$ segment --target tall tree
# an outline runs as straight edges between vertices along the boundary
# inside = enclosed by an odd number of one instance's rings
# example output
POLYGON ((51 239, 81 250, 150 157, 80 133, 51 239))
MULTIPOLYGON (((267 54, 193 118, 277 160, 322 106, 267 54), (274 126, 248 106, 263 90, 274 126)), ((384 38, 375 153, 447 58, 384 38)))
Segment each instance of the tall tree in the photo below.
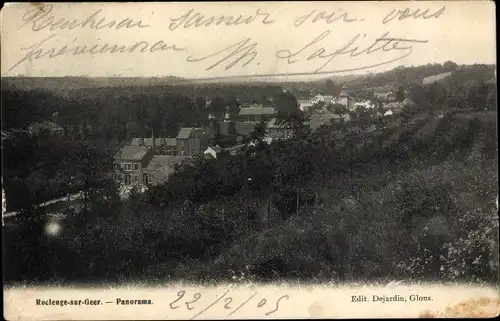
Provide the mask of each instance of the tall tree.
POLYGON ((293 95, 288 92, 284 92, 284 93, 277 95, 275 104, 276 108, 276 123, 285 127, 293 129, 297 129, 302 126, 304 118, 304 114, 300 109, 297 100, 293 95))
POLYGON ((214 117, 219 120, 220 120, 224 119, 225 115, 226 107, 226 102, 219 96, 215 96, 210 102, 208 108, 213 117, 214 117))
POLYGON ((205 98, 199 97, 195 99, 195 118, 194 122, 198 125, 195 126, 202 126, 202 125, 207 123, 208 118, 209 110, 207 106, 205 98))
POLYGON ((399 86, 396 93, 395 97, 396 101, 401 102, 405 100, 405 91, 403 87, 401 86, 399 86))
POLYGON ((341 87, 336 84, 332 79, 327 79, 325 83, 325 87, 326 93, 333 96, 337 96, 339 95, 341 91, 341 87))
POLYGON ((254 129, 250 134, 250 139, 254 141, 261 142, 267 135, 267 126, 265 122, 263 120, 254 127, 254 129))
POLYGON ((236 97, 234 95, 228 99, 228 112, 230 120, 229 129, 229 133, 232 134, 236 134, 236 127, 235 123, 239 115, 240 109, 240 104, 236 97))

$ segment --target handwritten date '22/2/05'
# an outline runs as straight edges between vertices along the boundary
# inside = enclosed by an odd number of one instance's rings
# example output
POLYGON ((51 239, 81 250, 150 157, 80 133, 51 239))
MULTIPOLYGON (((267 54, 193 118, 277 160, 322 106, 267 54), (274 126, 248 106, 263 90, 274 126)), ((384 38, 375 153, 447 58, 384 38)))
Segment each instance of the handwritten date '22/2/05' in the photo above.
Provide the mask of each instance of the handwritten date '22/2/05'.
MULTIPOLYGON (((389 36, 390 32, 386 32, 367 45, 360 44, 367 36, 367 34, 357 34, 344 44, 339 46, 335 49, 331 50, 322 47, 322 41, 326 40, 332 34, 332 30, 326 30, 307 44, 300 47, 296 50, 285 49, 279 50, 275 53, 276 58, 284 60, 290 65, 300 61, 319 62, 319 66, 311 73, 330 73, 334 71, 349 71, 360 70, 391 63, 404 58, 411 54, 413 49, 413 44, 420 44, 427 43, 427 40, 423 40, 395 37, 389 36), (369 65, 365 65, 351 69, 337 70, 325 69, 336 57, 343 56, 348 56, 352 58, 364 55, 369 55, 378 52, 388 52, 391 51, 398 51, 402 54, 395 58, 369 65)), ((210 61, 211 63, 206 69, 207 71, 220 66, 229 71, 234 66, 244 67, 251 64, 259 65, 257 48, 258 44, 249 37, 230 46, 205 56, 201 57, 187 56, 187 62, 205 62, 210 61)))
MULTIPOLYGON (((217 304, 223 305, 224 309, 231 312, 226 317, 232 316, 234 314, 244 306, 248 304, 252 304, 251 301, 255 301, 252 308, 265 309, 264 315, 269 316, 275 313, 279 310, 281 301, 285 300, 289 300, 289 295, 283 295, 273 302, 268 302, 266 298, 258 298, 258 293, 257 292, 246 298, 240 302, 234 301, 232 297, 228 296, 229 290, 226 291, 226 292, 219 296, 207 306, 194 315, 190 320, 195 319, 217 304)), ((192 297, 187 295, 186 291, 182 290, 177 293, 177 298, 169 303, 169 307, 173 310, 185 307, 187 310, 196 310, 196 302, 202 298, 202 294, 198 292, 193 294, 192 297)))

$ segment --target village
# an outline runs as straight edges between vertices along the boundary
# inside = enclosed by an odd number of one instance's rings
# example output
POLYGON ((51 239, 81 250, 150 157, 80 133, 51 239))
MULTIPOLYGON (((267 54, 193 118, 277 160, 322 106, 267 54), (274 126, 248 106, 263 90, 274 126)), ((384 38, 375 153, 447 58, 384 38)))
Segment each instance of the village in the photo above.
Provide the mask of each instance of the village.
MULTIPOLYGON (((3 229, 9 233, 9 257, 20 270, 8 270, 10 280, 43 279, 85 280, 150 278, 169 279, 271 280, 277 278, 326 278, 340 281, 370 273, 411 278, 416 274, 425 277, 439 270, 443 278, 455 279, 456 265, 427 270, 411 259, 424 256, 419 247, 450 260, 449 248, 468 238, 469 224, 452 225, 460 219, 489 220, 497 197, 495 175, 491 175, 497 159, 496 118, 496 72, 493 66, 457 66, 447 63, 399 69, 382 74, 341 81, 324 80, 304 83, 173 85, 81 88, 49 91, 12 88, 4 91, 6 116, 2 130, 2 153, 7 155, 2 176, 3 229), (455 232, 442 234, 444 240, 435 243, 425 230, 431 220, 440 220, 433 228, 444 227, 455 232), (484 215, 471 217, 475 205, 484 203, 484 215), (53 259, 42 263, 45 253, 52 253, 53 259), (23 260, 33 260, 37 265, 25 265, 23 260), (385 233, 390 225, 395 234, 385 233), (485 199, 472 204, 469 199, 485 199)), ((479 274, 460 268, 459 273, 487 279, 498 270, 492 269, 479 274)), ((460 256, 459 260, 477 257, 472 254, 460 256)))
MULTIPOLYGON (((266 132, 265 143, 270 144, 274 141, 293 139, 295 129, 277 121, 277 112, 272 97, 268 97, 267 104, 250 103, 238 104, 238 114, 236 118, 230 115, 227 106, 221 115, 208 114, 201 127, 181 127, 175 137, 164 137, 155 135, 154 130, 146 127, 140 129, 139 133, 149 133, 148 137, 135 136, 122 143, 114 157, 120 197, 125 200, 133 190, 143 193, 151 187, 160 185, 166 182, 177 166, 199 157, 216 159, 224 154, 235 155, 244 152, 246 147, 256 145, 250 137, 256 126, 262 123, 266 132), (219 143, 221 137, 230 139, 219 143)), ((365 91, 350 92, 345 84, 336 96, 323 94, 320 90, 311 90, 309 99, 293 99, 303 116, 301 127, 313 132, 323 126, 329 126, 333 128, 341 128, 350 123, 355 126, 358 119, 367 120, 372 123, 377 119, 400 113, 404 108, 412 105, 408 92, 397 86, 389 85, 373 89, 369 88, 371 92, 370 99, 366 99, 365 91)), ((59 112, 55 112, 51 119, 33 123, 25 128, 2 129, 2 141, 15 140, 24 135, 45 140, 64 140, 66 135, 80 134, 92 131, 92 124, 83 124, 75 126, 61 126, 59 112)), ((48 200, 42 204, 64 204, 65 197, 48 200)), ((72 201, 70 207, 79 213, 82 209, 78 201, 72 201)), ((8 212, 4 209, 5 217, 17 216, 17 212, 8 212)), ((3 191, 3 208, 6 209, 8 201, 3 191)), ((206 99, 206 109, 210 108, 211 99, 206 99)), ((292 94, 284 89, 283 93, 288 95, 292 94)), ((68 192, 67 200, 73 194, 68 192)))
MULTIPOLYGON (((217 159, 218 155, 225 153, 235 155, 247 146, 244 142, 250 135, 258 124, 263 122, 267 130, 267 135, 264 140, 269 144, 274 140, 285 140, 293 137, 293 129, 276 123, 276 112, 274 107, 255 104, 241 106, 237 120, 233 125, 238 139, 233 145, 221 147, 213 139, 218 135, 228 135, 231 122, 230 115, 226 113, 224 119, 218 120, 213 115, 209 115, 209 125, 197 128, 181 128, 176 137, 156 137, 151 130, 151 137, 135 137, 128 144, 123 146, 114 157, 121 171, 121 186, 120 193, 125 199, 133 187, 143 192, 150 186, 156 186, 167 181, 169 175, 173 173, 176 166, 195 157, 205 157, 217 159)), ((298 100, 299 107, 305 116, 304 126, 313 131, 322 126, 339 126, 356 120, 356 114, 369 114, 372 120, 382 117, 389 117, 402 111, 405 106, 411 106, 412 102, 407 97, 408 93, 404 92, 405 97, 399 97, 399 102, 391 86, 387 86, 376 92, 374 101, 356 97, 349 93, 344 85, 339 95, 335 96, 318 94, 308 100, 298 100)), ((249 141, 250 146, 256 142, 249 141)))

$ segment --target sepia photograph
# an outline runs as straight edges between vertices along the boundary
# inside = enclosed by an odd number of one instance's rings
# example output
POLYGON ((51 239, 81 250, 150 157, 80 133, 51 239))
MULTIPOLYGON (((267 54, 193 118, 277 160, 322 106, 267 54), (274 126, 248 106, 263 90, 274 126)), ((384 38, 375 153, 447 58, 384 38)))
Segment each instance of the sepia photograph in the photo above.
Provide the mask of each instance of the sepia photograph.
MULTIPOLYGON (((499 310, 498 156, 496 46, 494 3, 489 1, 398 2, 236 3, 152 3, 8 4, 2 10, 2 76, 1 80, 2 162, 2 255, 4 289, 61 289, 59 295, 30 295, 30 302, 9 301, 11 319, 109 318, 101 314, 105 307, 149 305, 135 308, 135 318, 176 318, 158 313, 160 306, 187 310, 182 318, 199 318, 215 299, 224 311, 219 317, 237 317, 247 303, 246 317, 351 317, 324 312, 329 307, 312 304, 296 314, 278 310, 300 305, 299 292, 287 292, 228 299, 225 290, 197 306, 205 294, 176 287, 163 302, 144 294, 112 294, 108 300, 95 294, 73 295, 68 288, 95 289, 126 286, 139 289, 180 284, 204 287, 286 284, 290 286, 337 287, 438 284, 492 289, 493 296, 477 298, 491 310, 466 316, 494 316, 499 310), (58 306, 87 305, 82 315, 64 314, 58 306), (38 312, 22 313, 18 305, 38 312), (467 15, 475 11, 482 20, 467 15)), ((438 304, 434 292, 406 290, 384 292, 357 290, 334 301, 356 317, 378 316, 374 309, 395 309, 392 316, 404 316, 405 304, 420 309, 417 304, 438 304)), ((447 309, 445 316, 465 316, 447 309)))

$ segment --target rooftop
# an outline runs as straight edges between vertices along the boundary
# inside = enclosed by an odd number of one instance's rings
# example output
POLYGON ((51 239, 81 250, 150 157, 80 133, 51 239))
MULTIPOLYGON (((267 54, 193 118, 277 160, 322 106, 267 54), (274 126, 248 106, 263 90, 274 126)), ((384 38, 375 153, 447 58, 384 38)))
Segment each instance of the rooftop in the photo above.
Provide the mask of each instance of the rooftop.
POLYGON ((143 159, 149 149, 147 146, 141 146, 128 145, 124 146, 119 150, 115 156, 115 158, 126 160, 134 160, 138 161, 143 159))
MULTIPOLYGON (((176 138, 155 138, 155 145, 158 146, 176 146, 177 142, 176 138)), ((141 138, 133 138, 131 145, 137 146, 141 145, 141 138)), ((144 140, 144 145, 147 146, 152 146, 152 138, 143 138, 144 140)))
POLYGON ((270 107, 244 107, 246 108, 241 108, 240 111, 239 115, 241 116, 248 115, 271 115, 275 113, 275 112, 274 108, 270 107))
POLYGON ((219 153, 224 149, 219 146, 210 146, 206 149, 209 150, 207 149, 211 149, 217 153, 219 153))
POLYGON ((173 170, 174 165, 179 164, 186 160, 191 159, 191 157, 189 156, 183 156, 161 155, 154 155, 150 162, 149 163, 146 169, 150 171, 162 170, 168 172, 173 170))
MULTIPOLYGON (((244 136, 246 136, 253 132, 255 127, 258 123, 259 122, 235 122, 235 129, 237 134, 244 136)), ((220 124, 220 134, 224 135, 228 135, 229 133, 229 122, 224 122, 220 124)))
POLYGON ((343 116, 335 114, 328 112, 321 114, 315 114, 311 116, 310 123, 309 123, 311 130, 314 130, 326 124, 326 125, 330 124, 333 119, 340 119, 344 118, 343 116))
POLYGON ((192 132, 193 132, 194 128, 181 128, 177 136, 177 139, 185 139, 190 137, 192 132))

